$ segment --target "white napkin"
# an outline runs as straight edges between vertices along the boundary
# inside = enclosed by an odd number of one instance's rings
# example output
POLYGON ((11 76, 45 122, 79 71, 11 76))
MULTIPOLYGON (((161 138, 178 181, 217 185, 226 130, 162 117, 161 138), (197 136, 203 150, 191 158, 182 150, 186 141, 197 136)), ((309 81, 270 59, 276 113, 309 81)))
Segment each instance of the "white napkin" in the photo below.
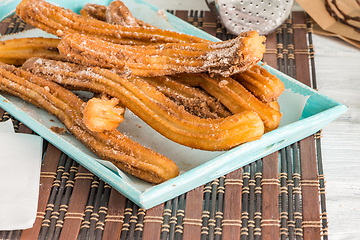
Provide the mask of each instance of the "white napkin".
POLYGON ((40 172, 42 156, 42 138, 36 135, 26 134, 14 133, 12 122, 10 120, 0 123, 0 207, 0 230, 14 230, 31 228, 36 218, 38 201, 39 189, 40 172))
POLYGON ((11 120, 8 120, 4 122, 0 122, 0 134, 5 133, 15 133, 13 125, 11 120))

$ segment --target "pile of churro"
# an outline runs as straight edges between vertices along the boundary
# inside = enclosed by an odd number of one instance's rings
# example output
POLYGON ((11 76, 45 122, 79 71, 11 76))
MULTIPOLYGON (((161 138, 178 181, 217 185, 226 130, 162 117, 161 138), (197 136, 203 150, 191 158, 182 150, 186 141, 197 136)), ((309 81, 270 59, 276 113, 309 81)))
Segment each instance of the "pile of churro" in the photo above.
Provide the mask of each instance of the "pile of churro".
POLYGON ((87 3, 78 15, 70 10, 40 0, 24 0, 16 7, 16 13, 25 22, 56 36, 52 38, 26 38, 0 41, 0 91, 19 97, 44 109, 58 118, 70 133, 101 158, 111 162, 120 169, 151 183, 160 183, 177 176, 179 171, 175 163, 166 157, 131 140, 116 129, 126 117, 124 113, 127 108, 158 132, 170 140, 191 148, 212 151, 228 150, 241 144, 259 139, 265 133, 278 128, 282 116, 277 99, 284 90, 284 85, 280 80, 258 64, 265 51, 265 38, 254 31, 241 33, 238 37, 227 41, 213 42, 186 34, 160 29, 135 18, 121 1, 113 1, 107 6, 87 3), (93 97, 85 102, 74 94, 73 90, 81 90, 93 93, 93 97))

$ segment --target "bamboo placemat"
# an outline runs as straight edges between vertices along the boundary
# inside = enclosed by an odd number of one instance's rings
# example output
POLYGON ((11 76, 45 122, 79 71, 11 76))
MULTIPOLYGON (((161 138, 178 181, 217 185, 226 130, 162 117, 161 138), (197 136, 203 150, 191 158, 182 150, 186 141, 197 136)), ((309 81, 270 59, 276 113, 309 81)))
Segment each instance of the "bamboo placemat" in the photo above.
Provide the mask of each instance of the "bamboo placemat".
MULTIPOLYGON (((41 170, 40 189, 37 217, 33 228, 20 231, 0 231, 0 239, 118 239, 169 240, 221 239, 225 240, 244 239, 307 239, 311 240, 328 239, 328 226, 326 209, 325 186, 321 155, 321 131, 244 167, 148 210, 140 208, 113 189, 107 184, 53 146, 45 141, 43 162, 41 170)), ((262 61, 316 89, 316 80, 314 58, 314 48, 312 42, 312 24, 303 12, 293 12, 291 17, 275 32, 267 36, 267 50, 262 61)), ((177 16, 223 40, 235 37, 227 32, 209 11, 169 11, 177 16)), ((14 15, 0 23, 0 32, 5 35, 31 28, 14 15)), ((10 118, 15 123, 15 131, 32 134, 31 130, 0 108, 0 120, 4 121, 10 118)))

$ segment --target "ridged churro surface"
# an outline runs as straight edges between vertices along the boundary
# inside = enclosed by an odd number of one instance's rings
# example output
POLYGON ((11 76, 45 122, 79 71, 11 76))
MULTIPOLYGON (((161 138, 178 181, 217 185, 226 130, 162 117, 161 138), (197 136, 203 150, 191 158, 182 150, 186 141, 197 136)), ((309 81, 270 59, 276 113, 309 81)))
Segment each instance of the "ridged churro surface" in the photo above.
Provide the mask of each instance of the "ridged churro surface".
POLYGON ((61 56, 57 48, 57 47, 61 39, 54 38, 32 37, 27 38, 17 38, 1 41, 0 42, 0 62, 13 65, 20 66, 28 59, 32 57, 39 57, 57 60, 65 60, 64 56, 61 56))
POLYGON ((283 82, 276 76, 271 74, 264 68, 258 65, 254 65, 254 66, 241 73, 231 76, 240 83, 262 101, 267 102, 276 101, 285 89, 283 82))
POLYGON ((258 139, 261 137, 264 131, 264 124, 258 115, 252 111, 244 110, 228 117, 215 119, 209 118, 206 119, 195 116, 186 111, 183 106, 179 106, 164 95, 153 86, 143 79, 134 75, 122 76, 115 72, 95 67, 84 67, 80 65, 56 61, 40 59, 31 59, 25 63, 23 67, 30 70, 33 73, 44 77, 63 85, 68 88, 72 88, 105 93, 120 100, 125 106, 150 126, 157 131, 166 137, 176 142, 189 147, 205 150, 226 150, 246 142, 258 139))
POLYGON ((111 24, 92 18, 85 17, 77 14, 72 11, 41 0, 22 0, 16 8, 16 14, 24 21, 32 25, 49 33, 56 35, 58 31, 73 33, 80 33, 115 43, 126 44, 150 44, 156 42, 204 42, 201 38, 185 34, 167 30, 163 30, 158 28, 145 27, 125 26, 111 24))
POLYGON ((27 71, 0 63, 0 91, 19 97, 46 110, 51 114, 55 115, 66 127, 68 131, 78 139, 93 152, 103 159, 111 162, 120 169, 125 171, 141 179, 154 183, 160 183, 177 176, 179 171, 175 163, 164 156, 140 145, 116 130, 100 132, 95 132, 88 129, 83 122, 82 110, 84 102, 73 93, 55 83, 34 75, 27 71))
POLYGON ((89 37, 85 35, 74 33, 63 36, 58 47, 61 54, 70 61, 85 65, 90 65, 108 68, 115 68, 123 70, 128 69, 135 75, 140 76, 153 76, 172 75, 182 73, 197 73, 206 72, 223 76, 227 76, 244 71, 258 62, 262 57, 265 51, 265 47, 263 43, 264 37, 259 36, 257 32, 246 32, 234 39, 222 42, 192 43, 177 43, 157 44, 149 46, 132 46, 115 44, 95 38, 89 37))

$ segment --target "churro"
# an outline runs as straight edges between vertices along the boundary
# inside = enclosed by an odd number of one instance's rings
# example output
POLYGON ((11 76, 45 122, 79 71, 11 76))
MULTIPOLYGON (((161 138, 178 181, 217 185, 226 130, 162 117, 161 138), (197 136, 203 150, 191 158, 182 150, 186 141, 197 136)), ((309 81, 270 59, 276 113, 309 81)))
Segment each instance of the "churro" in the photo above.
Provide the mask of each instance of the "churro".
POLYGON ((31 25, 52 34, 56 35, 63 32, 74 33, 79 33, 115 43, 131 45, 138 44, 151 44, 155 42, 159 43, 164 42, 204 42, 201 38, 173 31, 164 30, 157 28, 125 26, 110 24, 93 18, 85 17, 75 13, 72 11, 41 0, 22 0, 18 5, 16 9, 16 13, 22 20, 31 25))
POLYGON ((164 136, 180 144, 193 148, 205 150, 226 150, 246 142, 258 139, 261 137, 264 131, 264 124, 258 115, 251 111, 244 110, 227 117, 214 119, 208 118, 206 119, 195 116, 185 111, 184 107, 176 104, 143 79, 134 75, 122 76, 117 72, 112 71, 95 67, 85 67, 71 63, 40 59, 30 59, 25 63, 23 67, 38 75, 59 83, 68 88, 72 88, 88 90, 96 92, 103 92, 118 99, 130 110, 155 130, 164 136))
POLYGON ((107 6, 92 3, 88 3, 80 10, 80 14, 85 17, 92 18, 102 21, 106 22, 106 14, 107 6))
POLYGON ((63 36, 58 46, 59 51, 64 57, 70 61, 89 66, 97 66, 107 68, 116 68, 122 70, 129 69, 134 75, 147 77, 152 76, 172 75, 182 73, 196 73, 207 72, 218 75, 227 76, 243 71, 255 64, 261 59, 265 51, 265 47, 263 43, 264 37, 259 36, 257 32, 252 31, 243 33, 235 39, 222 42, 194 43, 178 43, 156 44, 149 46, 128 46, 116 44, 76 33, 70 34, 63 36))
MULTIPOLYGON (((82 10, 83 17, 73 12, 43 1, 31 0, 23 0, 18 6, 16 12, 24 21, 50 33, 54 34, 68 32, 75 32, 98 38, 107 41, 124 44, 146 44, 166 42, 210 42, 207 40, 195 37, 184 34, 180 34, 169 31, 162 30, 145 23, 133 17, 128 9, 120 7, 124 4, 120 1, 115 1, 108 6, 104 6, 96 4, 87 4, 82 10), (125 19, 129 18, 136 21, 135 26, 124 26, 126 21, 115 21, 106 22, 106 14, 113 18, 125 19)), ((275 100, 282 91, 281 82, 275 75, 271 77, 265 69, 259 68, 242 72, 241 76, 235 75, 234 78, 242 82, 245 87, 260 99, 265 102, 275 100)))
POLYGON ((177 176, 179 172, 176 164, 164 156, 140 145, 116 130, 100 132, 94 132, 86 128, 82 120, 82 110, 84 102, 73 93, 55 83, 34 75, 22 69, 0 63, 0 91, 19 97, 44 109, 55 116, 66 126, 67 130, 92 151, 103 159, 111 162, 120 169, 125 171, 141 179, 154 183, 160 183, 177 176))
MULTIPOLYGON (((281 94, 285 90, 284 85, 279 78, 274 75, 270 74, 266 69, 258 65, 254 65, 254 66, 232 77, 241 83, 245 88, 251 92, 262 101, 265 102, 275 101, 281 94)), ((126 8, 121 8, 124 4, 120 1, 114 1, 108 6, 104 6, 95 4, 91 4, 92 8, 97 10, 97 12, 103 12, 97 16, 93 16, 101 21, 105 21, 112 24, 124 25, 126 23, 120 19, 125 19, 129 17, 133 20, 131 21, 139 25, 144 24, 143 22, 137 19, 132 16, 130 11, 126 8), (115 9, 106 13, 110 16, 116 15, 112 18, 118 18, 121 20, 117 22, 111 21, 101 17, 110 8, 115 9), (122 10, 117 10, 119 8, 122 10)), ((208 42, 204 38, 203 42, 208 42)), ((147 25, 150 27, 154 27, 155 26, 147 25)), ((86 5, 84 8, 87 9, 86 5)))
POLYGON ((13 65, 19 66, 23 64, 26 60, 32 57, 40 57, 57 60, 65 60, 65 58, 59 54, 57 47, 61 39, 52 38, 32 37, 30 38, 17 38, 8 40, 0 41, 0 62, 13 65))
POLYGON ((152 77, 142 78, 153 86, 159 91, 169 98, 177 104, 181 106, 184 106, 185 110, 196 116, 203 118, 221 118, 230 116, 232 114, 220 101, 203 90, 197 87, 193 87, 189 85, 180 82, 173 79, 169 76, 162 76, 160 77, 152 77))
POLYGON ((120 1, 112 1, 106 9, 105 15, 106 17, 106 22, 113 24, 124 26, 130 26, 128 27, 135 26, 139 26, 137 22, 137 20, 131 13, 124 3, 120 1))
POLYGON ((268 104, 262 102, 235 80, 229 77, 211 77, 205 74, 189 74, 185 75, 170 76, 172 79, 189 85, 203 88, 206 92, 218 99, 222 104, 234 114, 244 111, 244 109, 255 112, 260 117, 264 123, 265 128, 265 132, 267 132, 275 129, 279 126, 282 114, 277 109, 276 111, 276 103, 272 103, 275 107, 275 108, 268 104))
POLYGON ((107 6, 89 3, 87 4, 81 9, 80 14, 83 16, 92 18, 112 24, 120 25, 125 26, 136 26, 157 28, 136 18, 132 14, 126 6, 122 1, 113 1, 107 6))
POLYGON ((119 105, 119 100, 115 98, 108 99, 107 97, 103 95, 100 98, 94 97, 87 101, 82 111, 83 115, 83 120, 86 127, 92 131, 98 132, 102 132, 105 130, 113 130, 117 128, 122 121, 123 123, 125 109, 120 103, 119 105))
POLYGON ((231 76, 240 83, 262 101, 267 102, 276 101, 285 89, 283 82, 276 76, 271 74, 264 68, 258 65, 254 65, 254 66, 248 69, 243 72, 231 76))

